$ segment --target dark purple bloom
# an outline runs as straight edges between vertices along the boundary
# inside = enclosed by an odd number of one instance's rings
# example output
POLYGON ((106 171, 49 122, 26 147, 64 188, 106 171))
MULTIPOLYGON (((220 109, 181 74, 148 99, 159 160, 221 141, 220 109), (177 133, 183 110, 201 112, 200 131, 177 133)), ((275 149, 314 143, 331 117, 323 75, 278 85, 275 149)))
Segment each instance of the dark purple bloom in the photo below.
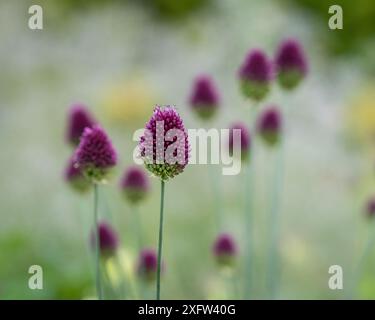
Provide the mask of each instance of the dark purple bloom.
POLYGON ((257 120, 257 132, 267 144, 272 145, 277 144, 280 138, 282 127, 282 120, 280 111, 275 106, 271 106, 264 109, 257 120))
POLYGON ((308 70, 307 61, 303 49, 301 45, 297 40, 293 39, 287 39, 282 42, 279 47, 276 56, 275 61, 277 72, 279 82, 282 87, 286 89, 291 89, 295 88, 306 75, 308 70))
POLYGON ((72 157, 71 157, 68 162, 67 166, 64 173, 65 179, 75 190, 82 192, 88 191, 91 185, 91 184, 84 176, 80 170, 80 169, 75 166, 74 162, 72 157))
POLYGON ((183 172, 184 169, 188 163, 189 155, 189 146, 188 135, 181 118, 175 109, 169 106, 163 107, 157 106, 154 110, 152 117, 146 125, 144 135, 141 137, 139 145, 140 149, 140 154, 144 161, 146 167, 149 171, 163 180, 167 180, 183 172))
POLYGON ((129 201, 133 203, 137 203, 143 199, 147 194, 149 190, 149 180, 145 172, 140 168, 136 166, 132 166, 125 171, 122 178, 120 182, 120 186, 125 195, 129 201))
POLYGON ((236 257, 237 253, 237 246, 234 239, 233 238, 230 234, 224 233, 218 236, 214 243, 213 250, 214 255, 218 263, 222 265, 232 265, 236 257))
POLYGON ((242 160, 246 160, 248 158, 249 152, 251 145, 251 138, 250 133, 245 124, 241 122, 237 122, 233 124, 232 124, 230 128, 229 129, 229 151, 232 156, 234 150, 237 150, 241 151, 241 156, 242 160), (234 130, 236 129, 240 130, 240 141, 236 139, 235 140, 234 130))
MULTIPOLYGON (((119 242, 118 237, 115 231, 108 223, 104 222, 100 222, 98 225, 98 229, 99 241, 100 252, 103 257, 108 257, 114 255, 119 245, 119 242)), ((92 248, 93 247, 95 247, 95 242, 96 240, 95 236, 92 231, 90 238, 92 248)))
POLYGON ((108 172, 117 162, 117 154, 110 140, 104 130, 96 124, 93 128, 88 128, 86 127, 81 138, 80 143, 76 150, 74 160, 75 164, 91 182, 100 182, 104 180, 108 172))
POLYGON ((240 77, 242 91, 245 96, 252 99, 256 101, 260 101, 265 98, 269 91, 270 87, 270 83, 273 78, 273 71, 271 62, 263 51, 259 49, 254 49, 249 52, 240 68, 239 73, 239 79, 240 77))
POLYGON ((96 122, 87 109, 84 105, 80 104, 76 104, 71 107, 69 112, 68 119, 66 138, 68 142, 75 146, 79 144, 80 138, 85 128, 87 127, 92 128, 96 122))
MULTIPOLYGON (((156 278, 157 269, 157 265, 158 261, 156 251, 152 249, 143 249, 140 253, 138 261, 138 265, 137 268, 138 274, 143 280, 148 281, 154 281, 156 278)), ((163 265, 162 268, 163 270, 163 265)))
POLYGON ((204 119, 208 119, 212 117, 215 113, 219 105, 219 95, 212 78, 206 75, 201 75, 195 79, 192 92, 189 101, 192 108, 200 117, 204 119))
POLYGON ((373 218, 375 215, 375 197, 373 197, 369 199, 367 203, 366 209, 366 213, 369 218, 373 218))

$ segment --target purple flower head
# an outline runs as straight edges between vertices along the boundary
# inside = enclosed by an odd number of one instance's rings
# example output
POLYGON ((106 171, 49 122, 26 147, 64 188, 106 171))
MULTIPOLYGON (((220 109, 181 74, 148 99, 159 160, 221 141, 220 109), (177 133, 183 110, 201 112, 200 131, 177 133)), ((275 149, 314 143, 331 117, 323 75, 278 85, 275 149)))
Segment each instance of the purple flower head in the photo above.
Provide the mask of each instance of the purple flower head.
POLYGON ((240 68, 239 72, 239 76, 241 83, 241 87, 243 94, 247 97, 252 99, 256 101, 260 101, 265 98, 269 91, 270 87, 270 83, 273 78, 273 70, 271 62, 263 51, 259 49, 254 49, 249 52, 240 68))
POLYGON ((366 213, 369 218, 371 218, 375 217, 375 197, 373 197, 369 199, 367 203, 366 209, 366 213))
POLYGON ((213 250, 214 255, 218 263, 221 265, 229 266, 232 265, 238 252, 236 243, 232 236, 229 234, 223 233, 218 236, 214 243, 213 250))
POLYGON ((295 39, 290 38, 283 41, 280 45, 276 54, 275 62, 277 71, 278 79, 281 86, 286 89, 291 89, 295 88, 306 75, 308 70, 307 61, 302 47, 300 43, 295 39))
POLYGON ((139 143, 140 151, 140 155, 144 161, 146 167, 151 173, 165 181, 183 172, 184 169, 188 163, 189 155, 189 146, 188 135, 181 118, 175 109, 169 106, 163 107, 157 106, 154 110, 152 117, 146 125, 144 134, 141 138, 139 143))
POLYGON ((281 115, 278 109, 274 106, 270 106, 265 109, 259 116, 257 120, 257 132, 265 142, 271 146, 277 144, 280 138, 282 127, 282 120, 281 115))
POLYGON ((231 155, 233 154, 234 150, 239 150, 241 153, 241 158, 242 160, 246 160, 248 158, 249 152, 251 145, 251 138, 250 133, 245 124, 241 122, 237 122, 233 124, 232 124, 229 129, 229 151, 231 155), (241 140, 239 141, 237 137, 234 133, 234 129, 240 130, 240 136, 239 136, 241 140))
MULTIPOLYGON (((100 222, 98 225, 99 242, 100 252, 103 257, 109 257, 115 254, 116 251, 119 245, 119 242, 118 237, 115 231, 108 223, 104 222, 100 222)), ((92 231, 90 237, 91 246, 94 248, 96 243, 95 242, 96 240, 95 235, 92 231)))
MULTIPOLYGON (((157 267, 157 263, 158 261, 156 251, 152 249, 143 249, 140 253, 138 261, 138 265, 137 268, 138 274, 142 279, 148 282, 152 282, 156 279, 157 267)), ((164 268, 164 265, 162 262, 162 272, 164 268)))
POLYGON ((75 104, 71 106, 69 113, 68 120, 66 138, 68 142, 74 146, 76 146, 79 144, 80 138, 83 132, 86 127, 92 128, 96 122, 87 109, 84 105, 80 104, 75 104))
POLYGON ((132 166, 125 171, 122 178, 120 182, 120 186, 125 195, 130 202, 135 204, 142 200, 147 194, 149 190, 149 180, 144 170, 136 166, 132 166))
POLYGON ((83 193, 84 192, 88 190, 91 186, 90 182, 87 180, 81 172, 80 169, 75 166, 73 159, 73 157, 71 157, 68 162, 64 172, 65 180, 76 190, 83 193))
POLYGON ((208 119, 212 117, 215 113, 219 105, 219 95, 215 85, 212 78, 206 75, 201 75, 195 79, 192 92, 190 98, 190 104, 195 112, 203 119, 208 119))
POLYGON ((80 143, 77 148, 75 153, 74 160, 75 164, 91 182, 95 182, 95 183, 103 181, 111 168, 117 164, 117 154, 110 140, 104 130, 100 126, 96 125, 92 128, 88 128, 86 127, 81 138, 80 143))

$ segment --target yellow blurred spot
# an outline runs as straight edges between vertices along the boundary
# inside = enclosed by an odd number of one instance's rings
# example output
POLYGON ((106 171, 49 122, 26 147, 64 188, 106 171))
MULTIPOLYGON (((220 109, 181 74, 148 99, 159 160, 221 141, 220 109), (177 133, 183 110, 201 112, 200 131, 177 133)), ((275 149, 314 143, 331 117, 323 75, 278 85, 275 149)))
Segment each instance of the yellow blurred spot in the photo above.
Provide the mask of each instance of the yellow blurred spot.
POLYGON ((145 121, 157 103, 157 99, 154 90, 147 81, 139 77, 134 77, 136 78, 127 81, 123 81, 119 83, 113 84, 106 88, 103 94, 102 105, 104 116, 114 123, 130 123, 138 121, 145 121))
POLYGON ((121 282, 121 269, 120 271, 116 262, 116 258, 110 258, 106 260, 105 266, 108 276, 109 280, 113 286, 119 286, 121 282))
POLYGON ((375 139, 375 84, 370 85, 361 92, 358 97, 356 97, 349 107, 347 115, 347 121, 350 134, 354 141, 359 144, 365 146, 374 145, 375 139))
POLYGON ((289 236, 285 241, 285 245, 283 246, 284 250, 283 249, 282 255, 293 265, 297 268, 302 268, 313 263, 312 258, 311 252, 307 246, 303 239, 293 236, 289 236))
POLYGON ((206 287, 207 292, 206 290, 207 299, 210 300, 223 300, 228 299, 228 294, 226 285, 224 281, 219 277, 217 278, 211 278, 207 280, 206 287))

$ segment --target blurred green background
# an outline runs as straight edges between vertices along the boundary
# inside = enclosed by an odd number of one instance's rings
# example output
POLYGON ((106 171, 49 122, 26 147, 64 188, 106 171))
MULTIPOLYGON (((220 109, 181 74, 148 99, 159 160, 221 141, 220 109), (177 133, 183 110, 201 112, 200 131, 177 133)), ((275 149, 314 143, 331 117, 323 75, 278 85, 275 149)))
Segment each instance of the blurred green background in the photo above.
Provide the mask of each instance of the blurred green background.
MULTIPOLYGON (((250 104, 241 97, 235 73, 249 48, 262 47, 272 56, 279 42, 287 36, 297 37, 303 44, 309 59, 310 75, 296 92, 285 94, 276 86, 264 104, 275 103, 288 108, 285 115, 286 163, 281 218, 281 272, 280 299, 338 299, 344 297, 370 231, 363 209, 368 197, 375 193, 375 121, 374 36, 375 6, 372 0, 350 1, 335 1, 331 4, 342 4, 344 12, 344 29, 335 31, 328 29, 328 1, 187 0, 101 1, 38 1, 44 11, 44 30, 34 31, 28 28, 28 9, 35 1, 0 1, 0 132, 2 177, 0 181, 0 299, 86 299, 94 294, 92 258, 87 245, 92 212, 92 195, 76 195, 63 180, 63 170, 72 150, 64 141, 67 111, 73 102, 84 102, 107 130, 119 152, 120 160, 113 180, 101 190, 100 214, 112 223, 120 235, 122 247, 135 258, 132 212, 119 193, 118 180, 125 167, 132 163, 133 150, 136 144, 132 139, 133 131, 144 126, 155 104, 175 104, 189 129, 203 126, 190 111, 187 102, 193 78, 203 72, 211 74, 217 82, 223 101, 219 116, 207 126, 227 129, 231 122, 248 117, 250 104), (328 287, 328 267, 337 264, 344 269, 344 290, 331 291, 328 287), (44 273, 44 290, 28 289, 28 268, 35 264, 42 266, 44 273)), ((207 165, 193 165, 166 186, 165 230, 164 257, 167 267, 163 280, 162 298, 190 299, 225 298, 222 277, 216 268, 211 255, 212 242, 216 235, 213 196, 207 165)), ((267 218, 269 203, 269 178, 273 171, 273 152, 259 146, 255 160, 256 176, 255 248, 256 298, 266 298, 264 268, 267 244, 267 218)), ((241 247, 243 240, 243 175, 220 177, 221 203, 225 216, 226 230, 234 235, 241 247)), ((139 209, 147 244, 155 248, 158 228, 159 182, 152 178, 152 193, 139 209)), ((375 251, 365 263, 359 287, 359 298, 375 298, 375 251)), ((239 262, 236 272, 242 270, 239 262)))

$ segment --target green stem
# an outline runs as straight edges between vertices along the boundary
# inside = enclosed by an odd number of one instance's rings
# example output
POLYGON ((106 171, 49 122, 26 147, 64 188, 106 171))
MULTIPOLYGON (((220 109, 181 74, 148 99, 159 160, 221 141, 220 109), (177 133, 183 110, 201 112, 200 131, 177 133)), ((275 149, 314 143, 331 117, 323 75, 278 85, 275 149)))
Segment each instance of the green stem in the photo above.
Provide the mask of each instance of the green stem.
POLYGON ((138 250, 139 252, 141 250, 143 246, 142 231, 141 222, 141 218, 139 215, 139 211, 137 205, 133 205, 132 207, 133 211, 134 231, 136 234, 135 238, 137 238, 137 242, 138 250))
POLYGON ((162 250, 163 230, 163 221, 164 201, 164 195, 165 183, 162 179, 161 182, 161 188, 160 209, 160 216, 159 229, 158 250, 157 272, 156 293, 156 300, 160 300, 160 282, 161 270, 162 250))
POLYGON ((95 182, 94 185, 94 227, 95 245, 96 267, 96 287, 97 291, 98 299, 101 300, 103 299, 103 295, 102 288, 100 272, 100 243, 98 225, 98 197, 99 199, 98 190, 98 186, 95 182))
POLYGON ((220 194, 220 189, 218 176, 215 171, 215 167, 211 164, 209 167, 209 172, 211 183, 211 189, 213 193, 213 199, 212 204, 213 202, 213 208, 216 220, 217 232, 220 232, 222 227, 223 221, 223 216, 221 208, 220 199, 221 201, 220 194))
MULTIPOLYGON (((255 142, 253 138, 251 148, 249 148, 247 174, 245 178, 245 212, 244 216, 245 220, 244 227, 245 225, 245 241, 246 239, 245 248, 246 251, 245 256, 245 263, 244 267, 245 277, 245 290, 244 295, 245 299, 251 299, 252 283, 252 266, 253 251, 252 244, 252 221, 253 219, 252 214, 252 210, 254 206, 253 200, 254 200, 253 190, 254 174, 254 164, 255 142)), ((255 123, 257 110, 256 109, 258 104, 254 104, 251 109, 250 118, 250 132, 255 132, 255 123)))
POLYGON ((275 171, 270 180, 270 187, 271 203, 269 217, 269 223, 270 240, 267 273, 267 287, 271 299, 276 299, 278 292, 280 267, 279 264, 279 242, 280 216, 279 214, 281 206, 281 195, 283 187, 284 154, 284 138, 283 136, 277 151, 277 156, 275 159, 275 171))

